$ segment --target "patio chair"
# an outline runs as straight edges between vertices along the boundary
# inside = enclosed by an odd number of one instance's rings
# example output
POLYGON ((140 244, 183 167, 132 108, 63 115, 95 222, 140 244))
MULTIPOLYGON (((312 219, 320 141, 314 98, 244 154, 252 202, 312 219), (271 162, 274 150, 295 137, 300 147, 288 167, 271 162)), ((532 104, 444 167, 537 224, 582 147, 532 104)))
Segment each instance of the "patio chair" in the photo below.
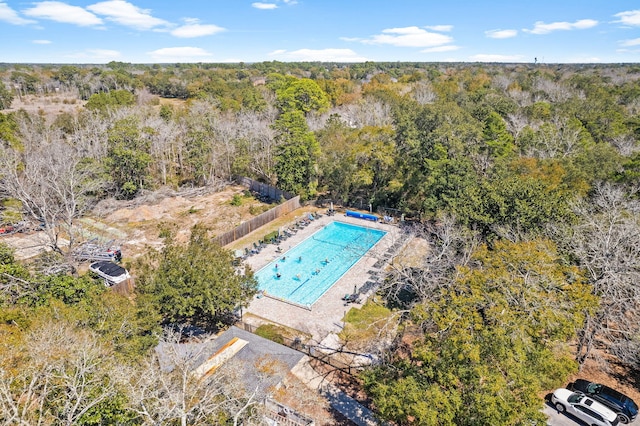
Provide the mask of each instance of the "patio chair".
POLYGON ((345 296, 341 299, 346 302, 345 303, 345 304, 354 303, 358 303, 358 298, 357 294, 345 294, 345 296))

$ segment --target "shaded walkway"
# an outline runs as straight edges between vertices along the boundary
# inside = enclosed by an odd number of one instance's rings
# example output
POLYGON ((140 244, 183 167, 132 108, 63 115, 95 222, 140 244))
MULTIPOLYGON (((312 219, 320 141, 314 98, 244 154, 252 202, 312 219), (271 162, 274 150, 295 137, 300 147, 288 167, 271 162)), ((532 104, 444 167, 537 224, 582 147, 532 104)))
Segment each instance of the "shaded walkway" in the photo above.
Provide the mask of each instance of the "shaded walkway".
POLYGON ((322 394, 329 402, 332 408, 339 412, 355 424, 359 426, 370 426, 382 424, 376 418, 372 412, 355 400, 333 386, 329 385, 322 389, 322 394))

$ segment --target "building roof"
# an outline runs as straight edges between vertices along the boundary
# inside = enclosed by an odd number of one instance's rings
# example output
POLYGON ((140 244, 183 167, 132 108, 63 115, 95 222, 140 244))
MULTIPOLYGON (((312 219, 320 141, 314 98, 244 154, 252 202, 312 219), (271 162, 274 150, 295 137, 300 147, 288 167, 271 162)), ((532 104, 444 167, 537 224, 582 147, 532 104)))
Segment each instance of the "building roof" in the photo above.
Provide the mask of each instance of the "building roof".
MULTIPOLYGON (((257 388, 262 393, 281 382, 286 374, 303 358, 304 354, 288 347, 232 326, 232 327, 214 339, 203 343, 195 343, 177 344, 161 343, 156 348, 161 368, 165 371, 169 371, 173 368, 168 349, 171 348, 171 353, 187 357, 194 356, 198 358, 193 362, 194 370, 206 363, 209 359, 222 351, 227 346, 238 340, 246 342, 230 359, 243 364, 243 381, 247 390, 251 392, 257 388), (274 374, 265 380, 263 372, 258 371, 259 364, 267 360, 276 361, 285 368, 279 369, 273 369, 274 374)), ((225 368, 223 363, 219 368, 225 368)))

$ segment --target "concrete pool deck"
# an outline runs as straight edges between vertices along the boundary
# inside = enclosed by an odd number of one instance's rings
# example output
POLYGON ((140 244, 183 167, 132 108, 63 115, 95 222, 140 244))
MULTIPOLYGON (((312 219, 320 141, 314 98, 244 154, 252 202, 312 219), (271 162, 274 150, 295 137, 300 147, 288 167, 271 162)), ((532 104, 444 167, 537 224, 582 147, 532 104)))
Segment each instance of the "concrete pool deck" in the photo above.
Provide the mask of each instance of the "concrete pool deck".
MULTIPOLYGON (((262 319, 301 331, 312 336, 313 340, 318 343, 331 333, 338 333, 343 327, 343 317, 351 307, 360 307, 359 303, 346 305, 342 298, 347 294, 353 293, 355 286, 358 290, 368 281, 376 280, 369 271, 380 272, 387 263, 379 260, 389 257, 390 251, 397 253, 402 239, 401 230, 398 226, 347 217, 343 213, 332 216, 325 215, 315 220, 279 245, 284 251, 298 244, 331 221, 337 221, 387 231, 386 235, 356 263, 314 303, 310 310, 268 297, 255 297, 246 310, 248 314, 243 320, 254 325, 259 325, 262 319)), ((269 244, 258 253, 247 258, 244 262, 256 271, 282 255, 276 252, 277 245, 269 244)), ((361 297, 361 303, 365 302, 370 292, 361 297)))

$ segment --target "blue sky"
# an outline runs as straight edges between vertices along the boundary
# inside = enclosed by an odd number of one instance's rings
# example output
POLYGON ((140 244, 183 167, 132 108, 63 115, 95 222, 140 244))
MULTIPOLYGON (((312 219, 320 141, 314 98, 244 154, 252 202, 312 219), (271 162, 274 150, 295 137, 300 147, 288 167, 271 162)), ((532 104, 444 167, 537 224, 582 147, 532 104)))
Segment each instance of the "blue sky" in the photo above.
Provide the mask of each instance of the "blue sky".
POLYGON ((113 60, 136 63, 197 62, 319 61, 359 62, 364 61, 391 61, 532 62, 536 59, 543 63, 603 63, 640 62, 640 2, 623 0, 541 0, 535 1, 507 0, 453 0, 436 2, 431 0, 169 0, 79 0, 45 1, 0 0, 0 62, 59 63, 105 63, 113 60))

